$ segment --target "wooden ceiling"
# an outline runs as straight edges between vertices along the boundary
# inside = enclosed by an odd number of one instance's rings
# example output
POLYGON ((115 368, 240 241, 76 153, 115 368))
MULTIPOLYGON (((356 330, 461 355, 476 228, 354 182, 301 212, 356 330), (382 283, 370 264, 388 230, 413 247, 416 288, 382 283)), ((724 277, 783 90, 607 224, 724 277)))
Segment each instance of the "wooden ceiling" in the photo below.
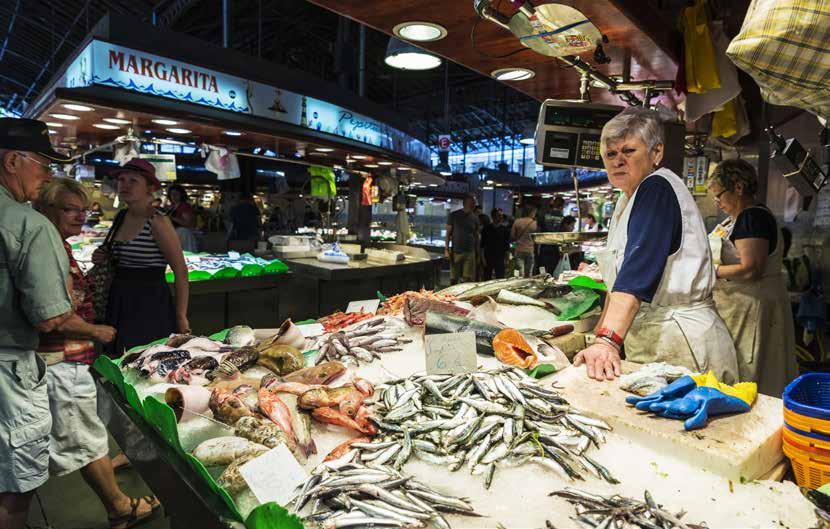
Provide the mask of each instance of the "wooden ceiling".
MULTIPOLYGON (((576 98, 579 94, 579 73, 570 70, 556 59, 527 50, 500 59, 494 58, 524 48, 512 34, 491 22, 479 19, 470 0, 420 0, 412 1, 390 0, 309 0, 313 3, 391 35, 394 25, 408 21, 426 21, 440 24, 448 30, 447 38, 434 42, 417 44, 421 47, 487 76, 496 69, 510 67, 525 67, 535 71, 536 76, 530 80, 506 83, 540 101, 549 98, 576 98), (470 36, 475 30, 475 48, 470 36)), ((679 44, 679 33, 641 0, 562 0, 561 2, 579 10, 595 24, 610 40, 605 52, 613 61, 597 68, 608 76, 622 74, 624 56, 631 54, 631 80, 662 79, 673 80, 676 75, 679 44)), ((606 90, 592 89, 591 94, 595 102, 620 104, 620 100, 606 90)), ((498 2, 502 13, 509 16, 508 2, 498 2)), ((588 53, 581 58, 593 64, 593 53, 588 53)))

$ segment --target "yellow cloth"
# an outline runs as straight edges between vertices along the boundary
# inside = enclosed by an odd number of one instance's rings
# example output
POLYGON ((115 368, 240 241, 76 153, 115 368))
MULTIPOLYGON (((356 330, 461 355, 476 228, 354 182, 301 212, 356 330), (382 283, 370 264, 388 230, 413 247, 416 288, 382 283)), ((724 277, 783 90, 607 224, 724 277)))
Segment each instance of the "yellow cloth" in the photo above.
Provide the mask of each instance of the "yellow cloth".
POLYGON ((709 90, 721 88, 721 81, 713 43, 708 24, 708 19, 705 0, 696 0, 694 6, 685 8, 684 10, 681 24, 683 29, 687 91, 691 93, 703 93, 709 90))
POLYGON ((722 108, 714 113, 711 132, 714 137, 728 138, 734 135, 738 132, 737 127, 737 122, 736 101, 733 99, 724 104, 722 108))
POLYGON ((723 393, 730 396, 736 397, 744 401, 751 406, 754 402, 757 396, 757 384, 753 382, 740 382, 733 385, 730 385, 719 382, 713 371, 709 370, 706 374, 692 375, 691 376, 698 386, 712 387, 719 390, 723 393))

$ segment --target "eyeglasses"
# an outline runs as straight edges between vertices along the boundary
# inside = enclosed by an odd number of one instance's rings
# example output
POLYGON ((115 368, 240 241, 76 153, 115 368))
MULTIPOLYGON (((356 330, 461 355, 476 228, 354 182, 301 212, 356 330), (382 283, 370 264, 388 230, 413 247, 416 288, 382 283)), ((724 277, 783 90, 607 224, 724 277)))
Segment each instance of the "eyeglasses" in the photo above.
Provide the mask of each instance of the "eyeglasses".
POLYGON ((714 201, 716 202, 720 202, 721 198, 722 195, 728 191, 728 190, 725 189, 720 192, 716 194, 714 194, 714 201))
POLYGON ((65 213, 63 214, 80 216, 81 215, 86 216, 88 212, 86 209, 72 206, 63 206, 59 208, 65 213))
POLYGON ((40 165, 45 168, 50 172, 52 171, 52 167, 50 163, 45 163, 38 160, 25 153, 21 153, 21 157, 22 157, 29 160, 34 162, 39 165, 40 165))

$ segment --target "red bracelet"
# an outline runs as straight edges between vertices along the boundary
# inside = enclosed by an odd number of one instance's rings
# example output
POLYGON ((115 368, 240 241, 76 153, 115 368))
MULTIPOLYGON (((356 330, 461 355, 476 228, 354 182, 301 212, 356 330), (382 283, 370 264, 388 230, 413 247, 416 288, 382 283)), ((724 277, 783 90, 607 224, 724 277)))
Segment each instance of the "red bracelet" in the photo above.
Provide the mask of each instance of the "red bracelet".
POLYGON ((622 347, 624 342, 623 338, 618 334, 614 331, 605 327, 601 327, 596 331, 595 336, 607 338, 617 345, 617 346, 622 347))

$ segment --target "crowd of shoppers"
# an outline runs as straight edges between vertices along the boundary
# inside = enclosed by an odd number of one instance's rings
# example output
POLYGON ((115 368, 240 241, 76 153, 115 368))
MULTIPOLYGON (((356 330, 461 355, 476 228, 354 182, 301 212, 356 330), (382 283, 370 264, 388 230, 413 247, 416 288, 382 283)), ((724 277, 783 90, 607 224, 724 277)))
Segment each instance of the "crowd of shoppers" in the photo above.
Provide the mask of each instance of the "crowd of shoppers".
POLYGON ((136 158, 118 170, 118 195, 127 208, 116 217, 113 252, 97 252, 96 262, 117 258, 117 267, 103 319, 107 325, 97 325, 89 286, 65 239, 79 234, 83 226, 100 219, 100 207, 91 207, 85 190, 73 180, 52 178, 51 163, 70 161, 51 147, 46 124, 33 120, 0 118, 0 263, 0 395, 0 465, 5 470, 0 476, 0 528, 24 529, 33 492, 52 475, 60 476, 78 470, 106 508, 111 528, 126 529, 149 516, 161 505, 155 497, 130 498, 120 490, 115 478, 106 429, 99 415, 97 389, 89 368, 103 344, 112 356, 120 356, 124 350, 176 331, 189 332, 187 273, 179 240, 170 219, 152 207, 152 191, 160 187, 152 165, 136 158), (175 305, 164 281, 164 270, 169 263, 176 276, 175 305), (87 219, 87 210, 92 210, 93 218, 87 219))

